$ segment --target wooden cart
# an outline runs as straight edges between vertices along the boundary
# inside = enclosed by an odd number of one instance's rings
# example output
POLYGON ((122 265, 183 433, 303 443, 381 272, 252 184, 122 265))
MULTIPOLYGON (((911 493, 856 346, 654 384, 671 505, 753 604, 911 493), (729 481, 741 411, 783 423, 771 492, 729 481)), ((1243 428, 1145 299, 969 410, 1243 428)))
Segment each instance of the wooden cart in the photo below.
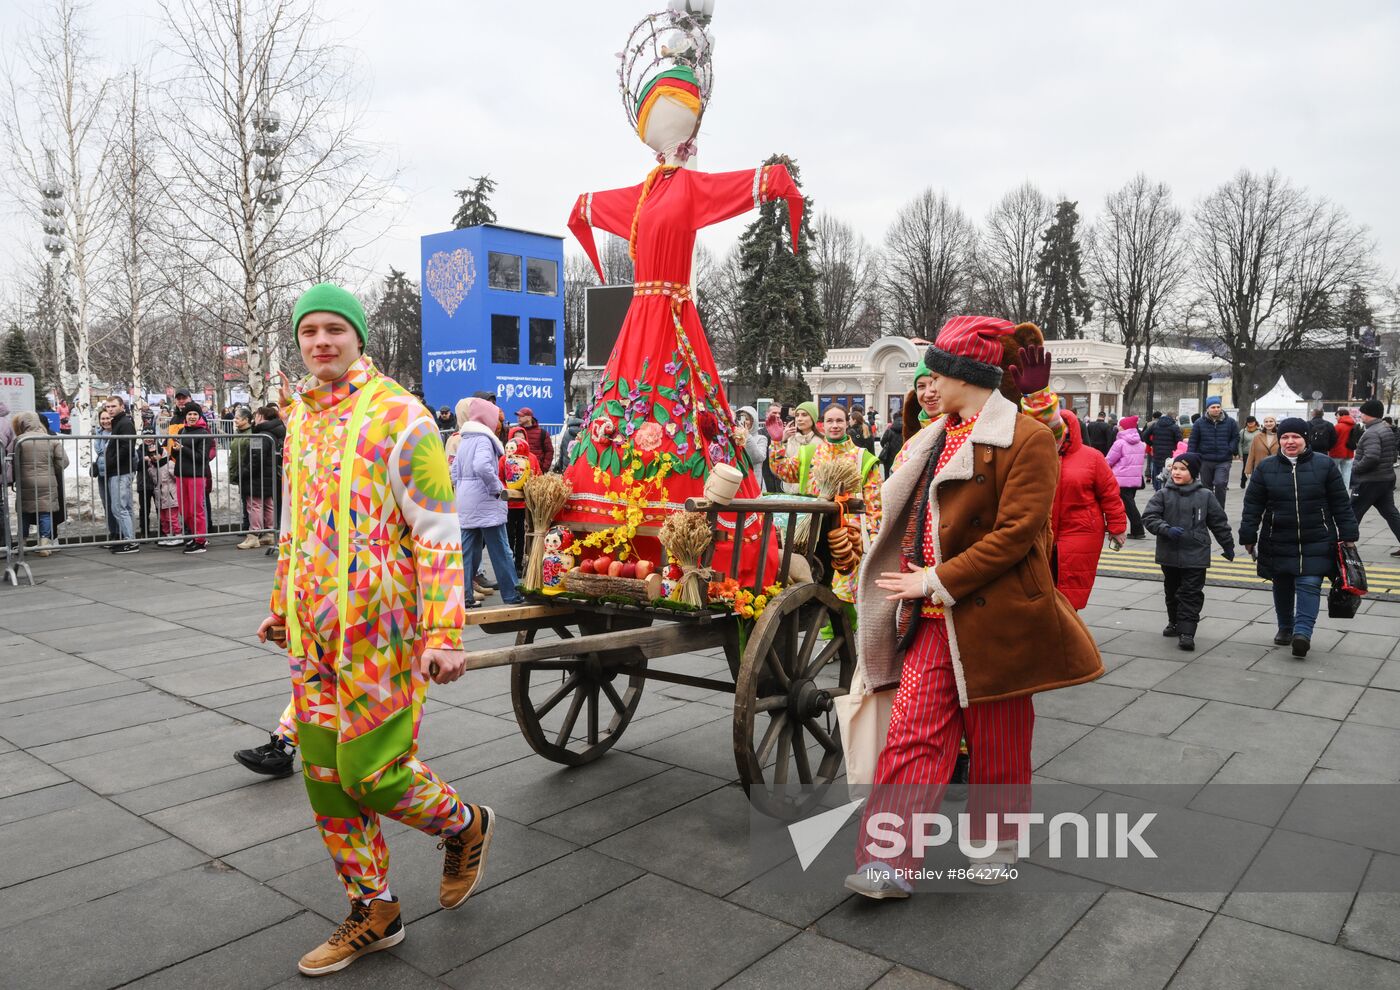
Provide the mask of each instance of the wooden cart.
MULTIPOLYGON (((783 587, 746 631, 733 611, 684 612, 641 605, 568 602, 530 595, 531 604, 470 612, 467 621, 489 633, 515 633, 515 645, 470 652, 466 670, 510 665, 514 710, 522 732, 537 754, 574 767, 598 759, 622 737, 638 706, 646 680, 652 680, 733 694, 733 746, 738 775, 756 808, 784 820, 802 816, 841 772, 842 750, 832 699, 847 692, 855 664, 855 640, 843 603, 820 580, 820 566, 811 548, 804 557, 817 582, 792 583, 793 535, 799 515, 812 514, 810 547, 816 547, 839 508, 834 502, 804 498, 737 500, 723 507, 692 498, 685 509, 706 513, 716 542, 722 542, 755 514, 763 517, 757 573, 762 574, 777 512, 788 514, 777 580, 783 587), (654 668, 649 662, 667 656, 695 653, 722 646, 731 676, 723 679, 654 668), (737 522, 733 531, 719 524, 720 511, 737 522)), ((739 554, 734 553, 729 577, 737 578, 739 554)), ((859 514, 862 504, 852 499, 845 511, 859 514)))

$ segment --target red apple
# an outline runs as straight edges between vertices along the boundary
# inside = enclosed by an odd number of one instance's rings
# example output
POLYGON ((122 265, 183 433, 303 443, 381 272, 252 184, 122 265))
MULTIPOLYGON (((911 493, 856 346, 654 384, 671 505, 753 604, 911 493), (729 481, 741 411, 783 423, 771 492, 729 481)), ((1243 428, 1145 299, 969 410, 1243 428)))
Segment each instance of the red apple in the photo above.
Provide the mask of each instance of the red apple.
POLYGON ((613 560, 611 556, 607 554, 598 554, 593 560, 593 565, 595 573, 602 575, 606 575, 613 560))
POLYGON ((580 561, 576 569, 581 573, 586 574, 593 574, 595 569, 594 566, 594 561, 587 559, 580 561))
POLYGON ((651 561, 643 559, 636 562, 636 578, 643 580, 656 569, 651 561))
POLYGON ((630 561, 623 564, 621 571, 621 577, 625 578, 634 579, 638 576, 638 564, 630 561))
POLYGON ((610 564, 608 570, 608 575, 612 577, 617 577, 621 576, 625 566, 622 561, 613 560, 610 564))

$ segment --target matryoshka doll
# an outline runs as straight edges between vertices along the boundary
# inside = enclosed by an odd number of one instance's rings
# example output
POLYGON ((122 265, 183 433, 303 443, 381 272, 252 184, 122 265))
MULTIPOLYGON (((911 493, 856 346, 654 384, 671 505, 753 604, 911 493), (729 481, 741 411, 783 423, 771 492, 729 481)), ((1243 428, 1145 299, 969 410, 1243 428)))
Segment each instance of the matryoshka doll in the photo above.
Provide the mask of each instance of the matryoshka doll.
POLYGON ((575 566, 574 542, 572 533, 564 527, 554 526, 546 534, 544 543, 545 549, 542 568, 542 592, 547 595, 557 594, 564 590, 563 583, 564 574, 575 566))
POLYGON ((667 562, 659 571, 662 578, 661 586, 663 598, 669 598, 683 574, 682 569, 677 563, 667 562))
POLYGON ((530 451, 524 431, 516 426, 511 432, 504 446, 504 453, 500 460, 500 476, 512 499, 519 498, 526 482, 535 474, 539 472, 538 463, 530 451))

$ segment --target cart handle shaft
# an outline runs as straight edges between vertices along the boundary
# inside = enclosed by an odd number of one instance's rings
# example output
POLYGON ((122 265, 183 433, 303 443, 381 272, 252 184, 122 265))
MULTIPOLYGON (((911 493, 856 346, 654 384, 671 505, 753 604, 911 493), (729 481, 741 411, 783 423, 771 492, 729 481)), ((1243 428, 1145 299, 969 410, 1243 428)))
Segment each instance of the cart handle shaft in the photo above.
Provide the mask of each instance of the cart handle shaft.
POLYGON ((699 627, 691 623, 665 622, 663 624, 580 636, 568 639, 554 639, 507 647, 468 652, 464 670, 481 669, 627 649, 640 649, 648 658, 690 652, 723 645, 722 621, 699 627))
MULTIPOLYGON (((712 510, 723 512, 766 513, 808 513, 824 515, 835 515, 842 508, 834 502, 815 498, 783 498, 737 499, 723 505, 701 498, 686 499, 685 510, 691 512, 707 512, 712 510)), ((848 514, 862 515, 864 509, 862 499, 852 498, 843 507, 848 514)))

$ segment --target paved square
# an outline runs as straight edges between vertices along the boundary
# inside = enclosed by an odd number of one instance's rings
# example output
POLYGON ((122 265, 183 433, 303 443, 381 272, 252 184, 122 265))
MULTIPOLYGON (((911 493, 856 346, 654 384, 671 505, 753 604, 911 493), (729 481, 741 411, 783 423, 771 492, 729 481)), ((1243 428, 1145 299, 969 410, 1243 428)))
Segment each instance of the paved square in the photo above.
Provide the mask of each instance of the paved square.
MULTIPOLYGON (((429 839, 392 822, 386 829, 409 930, 404 943, 323 981, 330 987, 514 987, 1083 988, 1400 986, 1400 809, 1379 802, 1370 816, 1336 814, 1291 798, 1303 781, 1400 782, 1400 604, 1369 600, 1352 623, 1323 618, 1306 662, 1275 648, 1267 590, 1211 586, 1196 653, 1182 653, 1164 636, 1160 585, 1143 577, 1101 577, 1086 616, 1113 673, 1096 683, 1037 697, 1036 782, 1055 783, 1081 807, 1122 806, 1147 786, 1177 784, 1186 821, 1228 822, 1236 841, 1216 852, 1239 891, 1163 895, 1091 870, 1061 872, 1054 893, 1031 890, 1004 897, 955 892, 877 906, 834 889, 779 896, 748 872, 748 811, 732 760, 729 699, 706 690, 648 683, 635 719, 613 752, 587 767, 563 768, 533 754, 514 721, 509 671, 490 669, 428 693, 421 751, 468 799, 493 804, 502 819, 483 888, 461 912, 439 912, 434 892, 441 854, 429 839), (1275 894, 1247 890, 1258 872, 1296 864, 1301 877, 1343 878, 1358 891, 1275 894), (1200 790, 1201 786, 1278 783, 1280 790, 1200 790)), ((286 700, 285 660, 252 636, 271 579, 271 560, 218 544, 196 563, 156 549, 117 559, 97 549, 32 561, 40 587, 0 590, 0 985, 7 987, 299 987, 295 959, 323 938, 346 910, 298 780, 263 781, 231 762, 232 750, 262 742, 286 700)), ((715 676, 724 662, 707 653, 658 660, 667 669, 715 676)), ((1388 563, 1377 518, 1364 524, 1368 560, 1388 563)), ((1051 875, 1038 853, 1024 870, 1051 875)))

